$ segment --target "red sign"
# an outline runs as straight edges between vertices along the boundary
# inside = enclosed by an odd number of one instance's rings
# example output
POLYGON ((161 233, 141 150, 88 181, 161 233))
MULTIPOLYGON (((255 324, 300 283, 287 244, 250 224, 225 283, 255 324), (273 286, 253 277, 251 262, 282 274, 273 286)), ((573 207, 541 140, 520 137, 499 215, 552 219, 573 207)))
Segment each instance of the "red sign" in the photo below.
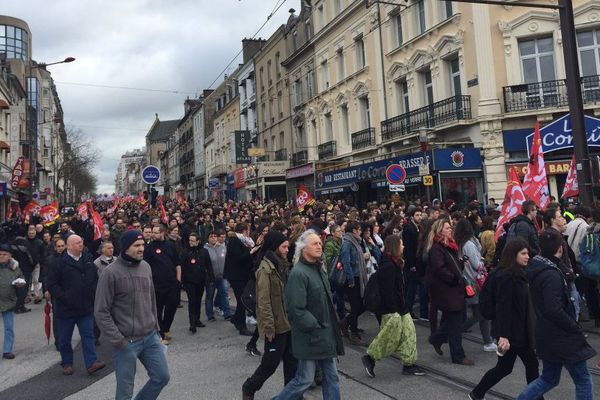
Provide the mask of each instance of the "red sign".
POLYGON ((12 188, 15 189, 18 187, 24 174, 24 168, 25 158, 24 156, 20 156, 17 160, 17 161, 12 171, 12 174, 10 182, 12 188))
POLYGON ((245 180, 245 168, 239 168, 233 171, 234 178, 234 183, 233 188, 238 189, 244 187, 246 183, 245 180))
POLYGON ((386 177, 389 183, 393 185, 399 185, 403 183, 407 175, 405 169, 401 165, 397 164, 393 164, 388 166, 386 170, 386 177))

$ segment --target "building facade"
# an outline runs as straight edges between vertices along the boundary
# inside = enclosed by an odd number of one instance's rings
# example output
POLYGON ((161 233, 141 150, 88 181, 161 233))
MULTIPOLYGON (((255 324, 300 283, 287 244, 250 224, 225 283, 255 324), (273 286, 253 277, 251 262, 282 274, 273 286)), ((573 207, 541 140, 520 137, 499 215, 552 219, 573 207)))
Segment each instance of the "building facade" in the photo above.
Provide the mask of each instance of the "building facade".
POLYGON ((118 195, 137 195, 146 189, 146 185, 142 182, 141 172, 145 166, 146 158, 146 149, 144 148, 128 151, 122 155, 117 169, 117 173, 115 181, 115 193, 118 195))
POLYGON ((205 139, 208 132, 212 131, 212 118, 214 114, 214 105, 205 101, 213 90, 204 90, 200 100, 200 105, 192 113, 194 137, 194 160, 195 166, 194 189, 194 198, 201 200, 206 199, 207 190, 206 171, 206 162, 205 139))

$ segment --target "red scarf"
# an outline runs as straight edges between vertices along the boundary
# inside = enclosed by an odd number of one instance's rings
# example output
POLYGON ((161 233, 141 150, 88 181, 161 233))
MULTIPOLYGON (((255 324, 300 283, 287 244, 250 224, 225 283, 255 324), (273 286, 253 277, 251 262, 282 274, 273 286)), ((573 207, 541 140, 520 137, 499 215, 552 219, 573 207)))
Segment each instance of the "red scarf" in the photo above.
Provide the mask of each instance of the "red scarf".
POLYGON ((434 238, 434 241, 453 251, 458 252, 458 246, 454 239, 450 238, 444 241, 444 237, 440 235, 436 235, 434 238))

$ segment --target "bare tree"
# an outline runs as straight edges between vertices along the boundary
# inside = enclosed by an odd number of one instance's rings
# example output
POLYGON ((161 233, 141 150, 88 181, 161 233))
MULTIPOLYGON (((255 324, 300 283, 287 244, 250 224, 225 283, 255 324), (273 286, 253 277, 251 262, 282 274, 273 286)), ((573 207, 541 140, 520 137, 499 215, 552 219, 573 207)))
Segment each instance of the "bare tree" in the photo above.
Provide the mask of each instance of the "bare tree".
POLYGON ((66 142, 62 141, 62 159, 57 168, 57 176, 58 182, 70 182, 73 193, 76 198, 83 193, 95 191, 97 186, 97 179, 93 172, 95 165, 99 162, 101 155, 101 151, 87 138, 82 130, 78 128, 66 128, 66 142))

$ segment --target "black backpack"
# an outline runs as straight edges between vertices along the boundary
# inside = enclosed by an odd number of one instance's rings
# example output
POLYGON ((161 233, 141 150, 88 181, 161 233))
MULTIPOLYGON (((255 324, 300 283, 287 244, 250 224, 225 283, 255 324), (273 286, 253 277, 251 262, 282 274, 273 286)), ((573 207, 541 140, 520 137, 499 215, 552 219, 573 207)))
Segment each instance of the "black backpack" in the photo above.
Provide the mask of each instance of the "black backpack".
POLYGON ((479 310, 482 316, 487 320, 494 320, 496 316, 496 295, 495 291, 496 287, 496 281, 495 277, 496 273, 496 269, 493 269, 489 274, 486 280, 479 293, 479 310))
POLYGON ((382 298, 381 300, 381 296, 378 278, 378 271, 375 271, 370 277, 365 287, 364 292, 363 302, 366 310, 376 314, 380 313, 382 298))

